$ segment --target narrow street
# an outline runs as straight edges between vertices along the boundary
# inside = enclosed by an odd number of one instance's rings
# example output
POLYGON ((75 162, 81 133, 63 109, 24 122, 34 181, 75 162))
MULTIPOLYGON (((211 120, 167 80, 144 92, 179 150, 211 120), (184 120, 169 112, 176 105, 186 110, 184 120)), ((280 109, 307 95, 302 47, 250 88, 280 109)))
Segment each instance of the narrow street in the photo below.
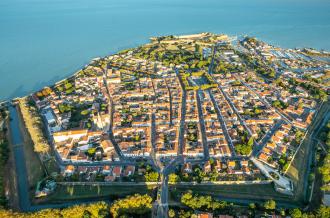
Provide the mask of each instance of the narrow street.
POLYGON ((208 160, 210 158, 209 155, 209 151, 206 134, 206 130, 205 125, 201 102, 200 95, 202 91, 201 90, 197 90, 199 91, 196 91, 196 97, 198 110, 198 114, 200 129, 201 136, 203 149, 204 153, 204 160, 208 160))
POLYGON ((270 139, 275 133, 283 124, 285 122, 282 120, 280 120, 276 122, 274 126, 265 134, 263 138, 262 138, 260 143, 256 143, 256 144, 253 149, 251 156, 257 156, 259 153, 264 147, 270 139))
POLYGON ((110 120, 110 124, 108 132, 109 138, 114 147, 115 150, 118 155, 120 160, 125 160, 125 158, 118 144, 115 140, 114 136, 113 135, 112 128, 113 130, 113 122, 114 104, 112 98, 112 97, 108 88, 108 86, 106 80, 106 76, 104 72, 103 83, 103 84, 106 88, 109 100, 109 108, 110 120))
POLYGON ((169 208, 168 203, 168 175, 162 175, 162 184, 159 193, 160 194, 159 201, 157 209, 157 218, 163 218, 168 217, 168 212, 169 208))
POLYGON ((208 90, 208 92, 210 96, 211 100, 217 114, 217 116, 224 134, 226 140, 229 146, 231 153, 232 156, 236 156, 236 154, 234 146, 232 140, 229 135, 228 130, 222 115, 221 112, 221 111, 212 93, 208 90))
POLYGON ((183 154, 184 142, 185 121, 186 109, 186 92, 184 88, 184 86, 180 77, 177 69, 175 69, 176 73, 179 78, 180 83, 182 90, 181 104, 180 125, 178 140, 179 140, 178 145, 178 156, 180 156, 183 154))

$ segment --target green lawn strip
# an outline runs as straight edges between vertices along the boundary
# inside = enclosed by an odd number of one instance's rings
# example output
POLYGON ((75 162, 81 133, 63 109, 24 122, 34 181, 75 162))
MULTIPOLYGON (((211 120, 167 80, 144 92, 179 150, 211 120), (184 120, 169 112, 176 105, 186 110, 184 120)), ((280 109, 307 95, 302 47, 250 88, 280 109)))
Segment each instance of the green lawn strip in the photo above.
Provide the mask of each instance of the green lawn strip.
POLYGON ((259 199, 257 200, 264 199, 284 200, 286 201, 290 200, 290 197, 279 193, 275 191, 272 184, 254 184, 252 185, 217 185, 207 186, 203 185, 185 186, 176 186, 173 190, 183 193, 189 190, 191 190, 195 193, 203 195, 208 195, 230 198, 254 199, 259 199))
POLYGON ((122 185, 104 186, 96 185, 98 186, 84 185, 66 186, 62 185, 58 185, 54 193, 48 197, 48 202, 54 202, 64 200, 87 199, 91 198, 106 197, 112 198, 121 197, 137 193, 142 194, 151 194, 154 187, 145 185, 145 186, 122 185))

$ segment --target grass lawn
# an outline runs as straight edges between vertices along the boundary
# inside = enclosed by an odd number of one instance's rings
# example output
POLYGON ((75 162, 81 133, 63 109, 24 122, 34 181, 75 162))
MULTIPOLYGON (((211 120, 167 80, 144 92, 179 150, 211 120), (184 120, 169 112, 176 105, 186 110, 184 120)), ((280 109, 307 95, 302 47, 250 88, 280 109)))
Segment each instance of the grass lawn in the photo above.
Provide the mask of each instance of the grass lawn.
POLYGON ((82 185, 68 186, 58 185, 55 192, 47 198, 47 202, 59 202, 68 200, 83 199, 89 199, 106 197, 111 198, 116 198, 134 194, 136 193, 143 194, 149 194, 151 195, 155 187, 156 186, 138 186, 128 185, 100 186, 82 185))
POLYGON ((308 155, 307 155, 310 149, 309 143, 314 143, 309 139, 307 138, 301 146, 290 167, 287 172, 287 174, 292 180, 294 184, 295 189, 295 196, 296 200, 300 201, 304 201, 304 191, 303 186, 304 186, 303 182, 306 171, 307 165, 306 164, 308 159, 308 155), (306 167, 302 167, 305 166, 306 166, 306 167))
POLYGON ((211 195, 215 197, 233 198, 248 199, 258 199, 262 200, 266 199, 283 200, 290 200, 290 197, 282 194, 275 191, 273 184, 253 184, 251 185, 211 185, 213 186, 205 185, 183 186, 176 185, 174 190, 181 193, 186 191, 191 190, 196 193, 203 195, 211 195))
POLYGON ((176 51, 174 50, 179 50, 179 48, 175 45, 171 44, 168 44, 166 47, 167 50, 176 51))
POLYGON ((23 137, 23 141, 24 155, 26 163, 27 172, 29 185, 29 190, 34 193, 36 185, 39 181, 43 179, 45 175, 45 171, 39 158, 37 154, 34 150, 34 145, 30 136, 24 124, 24 122, 21 113, 18 113, 20 129, 23 137))
POLYGON ((48 172, 51 176, 52 172, 56 172, 58 173, 60 171, 58 166, 54 157, 52 157, 52 158, 46 161, 44 161, 44 165, 47 169, 48 172))

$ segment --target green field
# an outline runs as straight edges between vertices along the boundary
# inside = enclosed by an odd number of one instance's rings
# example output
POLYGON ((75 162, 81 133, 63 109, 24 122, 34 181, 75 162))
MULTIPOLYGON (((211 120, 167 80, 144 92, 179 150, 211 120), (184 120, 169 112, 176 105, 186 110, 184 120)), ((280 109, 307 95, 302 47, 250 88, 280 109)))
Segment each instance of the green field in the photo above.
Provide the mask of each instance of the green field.
POLYGON ((263 200, 268 199, 281 200, 286 201, 290 200, 290 197, 282 194, 275 191, 273 184, 253 184, 251 185, 206 185, 182 186, 177 185, 171 189, 176 190, 174 191, 181 193, 191 190, 195 193, 203 195, 211 195, 215 197, 233 198, 248 199, 258 199, 263 200))
POLYGON ((106 197, 110 199, 114 199, 115 198, 133 194, 137 193, 144 194, 149 193, 147 194, 152 194, 153 190, 154 190, 155 186, 138 186, 128 185, 100 186, 82 185, 68 186, 58 185, 55 192, 47 198, 47 202, 57 202, 73 200, 80 199, 92 199, 106 197))

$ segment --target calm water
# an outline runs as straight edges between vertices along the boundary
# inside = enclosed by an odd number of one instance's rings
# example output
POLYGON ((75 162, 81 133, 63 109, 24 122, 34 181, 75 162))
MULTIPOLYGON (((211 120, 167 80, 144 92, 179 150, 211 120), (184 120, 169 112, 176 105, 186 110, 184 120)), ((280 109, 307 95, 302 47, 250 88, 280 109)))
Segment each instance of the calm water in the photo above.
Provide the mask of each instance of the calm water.
POLYGON ((218 33, 225 33, 234 35, 249 34, 276 45, 287 47, 312 47, 330 50, 330 0, 184 0, 46 0, 0 0, 0 100, 23 95, 68 76, 89 62, 92 58, 113 53, 125 48, 136 46, 147 41, 150 36, 169 34, 187 34, 208 31, 218 33))

